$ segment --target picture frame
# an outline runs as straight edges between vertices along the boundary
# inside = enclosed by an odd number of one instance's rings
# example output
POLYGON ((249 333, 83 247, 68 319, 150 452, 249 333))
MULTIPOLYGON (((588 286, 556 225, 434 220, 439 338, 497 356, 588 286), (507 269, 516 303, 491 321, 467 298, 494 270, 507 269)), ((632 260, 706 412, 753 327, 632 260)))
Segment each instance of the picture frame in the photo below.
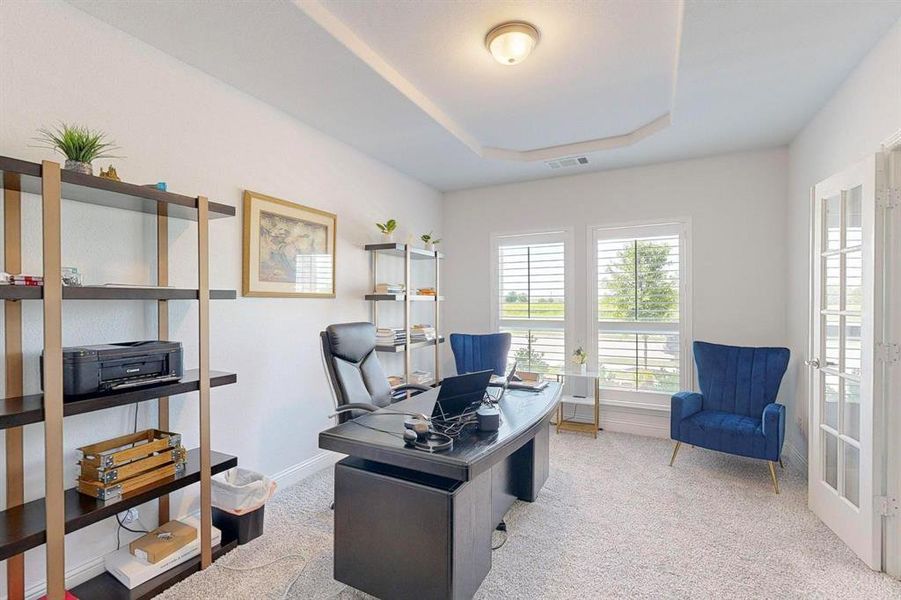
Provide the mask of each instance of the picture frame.
POLYGON ((336 266, 337 214, 302 205, 245 189, 243 197, 243 268, 242 295, 248 297, 335 298, 336 266))

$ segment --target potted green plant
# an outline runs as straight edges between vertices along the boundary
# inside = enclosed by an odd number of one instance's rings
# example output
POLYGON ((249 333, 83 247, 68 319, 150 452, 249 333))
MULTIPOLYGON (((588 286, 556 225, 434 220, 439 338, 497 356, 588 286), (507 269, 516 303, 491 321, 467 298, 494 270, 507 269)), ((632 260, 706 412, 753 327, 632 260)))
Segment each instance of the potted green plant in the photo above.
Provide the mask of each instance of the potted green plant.
POLYGON ((425 245, 425 249, 430 251, 434 250, 435 245, 439 244, 442 241, 439 239, 435 239, 431 231, 425 234, 422 234, 420 238, 425 245))
POLYGON ((62 123, 54 129, 43 128, 38 131, 40 135, 36 140, 43 143, 43 147, 57 151, 66 157, 64 169, 90 175, 93 175, 92 161, 103 158, 118 158, 109 153, 119 147, 108 140, 105 133, 80 126, 62 123))
POLYGON ((383 223, 376 223, 386 242, 394 242, 394 233, 397 227, 397 223, 395 219, 390 219, 383 223))

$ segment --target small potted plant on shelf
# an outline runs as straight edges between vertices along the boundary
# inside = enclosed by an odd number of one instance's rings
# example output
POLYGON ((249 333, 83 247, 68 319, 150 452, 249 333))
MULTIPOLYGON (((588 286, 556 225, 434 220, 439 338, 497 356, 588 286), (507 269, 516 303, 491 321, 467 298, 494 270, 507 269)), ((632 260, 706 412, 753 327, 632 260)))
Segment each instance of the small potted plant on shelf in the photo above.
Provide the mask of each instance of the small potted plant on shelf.
POLYGON ((574 351, 571 359, 574 364, 578 366, 581 373, 584 374, 587 372, 587 366, 588 356, 586 351, 580 346, 574 351))
POLYGON ((64 169, 89 175, 93 175, 92 161, 103 158, 118 158, 109 153, 118 148, 114 143, 108 140, 105 133, 80 126, 63 123, 53 129, 43 128, 39 130, 40 136, 36 139, 44 144, 44 147, 58 151, 66 157, 64 169))
POLYGON ((433 251, 436 245, 442 241, 439 239, 435 239, 431 231, 425 234, 422 234, 420 238, 424 244, 425 249, 429 251, 433 251))
POLYGON ((384 242, 394 242, 394 233, 397 227, 397 223, 395 219, 390 219, 383 223, 376 223, 376 224, 383 236, 384 242))

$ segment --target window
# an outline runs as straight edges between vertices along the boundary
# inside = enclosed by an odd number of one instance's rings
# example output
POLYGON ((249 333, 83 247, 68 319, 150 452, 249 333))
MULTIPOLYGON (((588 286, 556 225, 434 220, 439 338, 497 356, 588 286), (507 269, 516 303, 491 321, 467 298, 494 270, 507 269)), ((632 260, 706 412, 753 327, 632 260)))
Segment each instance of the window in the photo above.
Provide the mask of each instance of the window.
POLYGON ((495 238, 497 295, 493 307, 495 330, 512 333, 512 343, 507 367, 517 361, 519 370, 546 373, 556 372, 563 368, 566 358, 565 336, 566 326, 566 233, 557 232, 511 236, 499 236, 495 238))
POLYGON ((657 392, 669 394, 687 387, 689 382, 684 371, 690 372, 691 360, 687 361, 688 369, 683 369, 687 338, 683 315, 687 313, 685 305, 685 249, 686 231, 682 223, 594 230, 594 243, 596 270, 596 364, 601 377, 601 386, 609 389, 637 392, 657 392))

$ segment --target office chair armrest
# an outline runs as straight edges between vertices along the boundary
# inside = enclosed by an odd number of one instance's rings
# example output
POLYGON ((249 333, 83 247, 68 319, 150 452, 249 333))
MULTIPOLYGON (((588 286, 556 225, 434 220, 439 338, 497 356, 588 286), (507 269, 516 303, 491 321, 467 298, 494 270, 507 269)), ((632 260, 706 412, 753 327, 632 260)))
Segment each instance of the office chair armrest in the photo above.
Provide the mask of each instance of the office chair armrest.
POLYGON ((345 412, 355 410, 360 410, 368 412, 372 412, 377 411, 379 407, 371 404, 365 403, 350 403, 337 407, 332 416, 345 412))
POLYGON ((428 386, 417 384, 402 384, 392 389, 392 392, 411 390, 421 391, 419 392, 429 391, 431 388, 428 386))

